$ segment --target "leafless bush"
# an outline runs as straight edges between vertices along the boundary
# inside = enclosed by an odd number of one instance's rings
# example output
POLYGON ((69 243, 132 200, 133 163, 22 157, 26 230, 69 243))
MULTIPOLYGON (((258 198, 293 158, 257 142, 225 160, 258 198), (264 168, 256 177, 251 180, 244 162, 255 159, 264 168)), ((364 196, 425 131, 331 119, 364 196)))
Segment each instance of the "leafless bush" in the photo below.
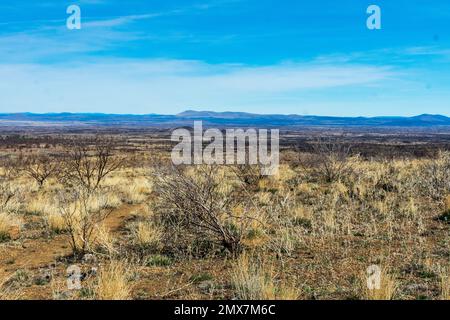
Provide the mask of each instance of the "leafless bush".
POLYGON ((450 152, 440 152, 436 159, 433 159, 426 163, 425 164, 422 169, 422 174, 418 178, 418 184, 423 193, 430 198, 437 201, 442 201, 450 192, 450 152))
POLYGON ((61 181, 67 186, 66 190, 59 194, 59 210, 64 222, 64 229, 70 234, 70 244, 74 254, 82 254, 91 250, 101 223, 109 216, 113 209, 112 205, 107 193, 102 186, 102 183, 108 175, 117 170, 122 166, 124 159, 114 154, 115 148, 115 144, 113 140, 95 138, 97 139, 80 142, 72 142, 67 149, 62 167, 61 181))
POLYGON ((40 154, 38 155, 32 155, 21 159, 21 169, 26 175, 35 180, 40 189, 43 187, 45 183, 49 178, 57 175, 60 167, 60 163, 46 155, 40 154))
POLYGON ((313 161, 313 167, 317 175, 327 182, 331 182, 338 181, 348 169, 348 159, 350 152, 350 147, 342 143, 330 140, 319 139, 312 145, 314 153, 313 159, 308 159, 313 161))
POLYGON ((71 192, 63 192, 59 194, 58 204, 59 210, 64 222, 64 229, 67 230, 70 236, 70 244, 74 254, 83 254, 92 249, 92 245, 95 235, 96 228, 109 216, 113 209, 109 206, 107 197, 101 194, 90 191, 84 188, 73 189, 71 192))
POLYGON ((0 160, 0 181, 10 181, 16 178, 20 170, 19 167, 19 161, 10 157, 2 157, 0 160))
POLYGON ((210 240, 234 254, 239 252, 243 235, 250 218, 244 214, 237 216, 233 214, 232 208, 237 205, 236 188, 231 185, 223 185, 228 182, 219 176, 217 166, 199 166, 190 174, 178 168, 174 168, 170 172, 157 175, 156 188, 160 201, 158 208, 163 223, 168 231, 179 230, 181 234, 176 234, 175 237, 179 237, 186 233, 192 235, 197 239, 210 240))
POLYGON ((121 167, 124 161, 124 158, 114 155, 115 145, 113 140, 101 139, 96 139, 90 144, 94 146, 91 147, 87 144, 83 144, 73 143, 67 151, 66 155, 63 179, 66 182, 84 187, 88 192, 92 192, 98 189, 107 176, 121 167))
POLYGON ((13 199, 16 195, 16 191, 12 188, 9 182, 5 181, 0 181, 0 211, 5 211, 9 204, 13 199))
POLYGON ((18 167, 17 162, 12 161, 12 159, 8 158, 3 158, 0 164, 0 211, 7 211, 7 207, 16 196, 17 194, 17 189, 12 187, 11 182, 16 176, 18 172, 18 167))

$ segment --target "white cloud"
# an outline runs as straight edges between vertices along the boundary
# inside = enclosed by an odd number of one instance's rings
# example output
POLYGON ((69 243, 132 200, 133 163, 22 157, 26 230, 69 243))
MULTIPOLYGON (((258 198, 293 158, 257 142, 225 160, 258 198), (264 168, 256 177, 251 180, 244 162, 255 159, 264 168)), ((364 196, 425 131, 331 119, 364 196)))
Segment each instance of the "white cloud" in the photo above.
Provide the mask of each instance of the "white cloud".
POLYGON ((347 64, 336 65, 300 64, 291 63, 275 65, 268 67, 252 67, 240 65, 212 65, 196 61, 161 60, 143 61, 116 60, 85 64, 52 65, 18 64, 0 65, 0 77, 8 81, 0 81, 0 112, 22 111, 53 112, 69 111, 131 113, 173 113, 181 111, 190 106, 197 106, 204 109, 213 108, 229 109, 246 106, 258 107, 254 101, 269 100, 273 102, 284 100, 283 95, 296 94, 307 91, 354 86, 373 85, 395 77, 395 72, 389 68, 347 64))

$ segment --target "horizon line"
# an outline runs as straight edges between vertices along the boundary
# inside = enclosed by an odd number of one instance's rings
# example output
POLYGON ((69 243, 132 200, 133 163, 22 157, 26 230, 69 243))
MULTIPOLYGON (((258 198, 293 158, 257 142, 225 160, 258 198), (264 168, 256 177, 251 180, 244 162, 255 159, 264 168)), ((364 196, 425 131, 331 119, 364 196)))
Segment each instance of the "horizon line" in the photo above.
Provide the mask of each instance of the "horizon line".
POLYGON ((119 116, 178 116, 190 112, 199 114, 200 117, 202 113, 210 113, 218 115, 225 114, 237 114, 259 116, 289 116, 312 117, 348 118, 364 118, 368 119, 379 118, 413 118, 423 116, 445 117, 450 119, 450 115, 425 113, 412 115, 385 115, 369 116, 361 115, 357 116, 333 115, 304 114, 286 113, 254 113, 242 111, 218 111, 204 110, 200 111, 192 110, 186 110, 175 114, 153 113, 117 113, 95 112, 45 112, 41 113, 37 112, 0 112, 0 116, 11 115, 66 115, 96 115, 119 116))

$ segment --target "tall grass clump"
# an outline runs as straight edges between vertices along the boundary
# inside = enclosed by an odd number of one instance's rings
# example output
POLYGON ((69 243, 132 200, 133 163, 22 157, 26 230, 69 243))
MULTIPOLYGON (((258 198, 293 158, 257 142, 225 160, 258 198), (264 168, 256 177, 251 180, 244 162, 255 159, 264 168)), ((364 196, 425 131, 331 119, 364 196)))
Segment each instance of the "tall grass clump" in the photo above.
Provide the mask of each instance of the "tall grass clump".
POLYGON ((128 279, 130 272, 129 268, 125 262, 113 260, 107 264, 101 267, 99 273, 98 278, 97 285, 95 289, 95 297, 100 300, 127 300, 131 299, 131 292, 132 290, 128 279))
POLYGON ((291 286, 283 286, 276 282, 274 278, 274 271, 273 266, 254 258, 244 253, 236 261, 232 269, 231 279, 235 292, 236 298, 243 300, 294 300, 298 298, 298 293, 296 289, 291 286))

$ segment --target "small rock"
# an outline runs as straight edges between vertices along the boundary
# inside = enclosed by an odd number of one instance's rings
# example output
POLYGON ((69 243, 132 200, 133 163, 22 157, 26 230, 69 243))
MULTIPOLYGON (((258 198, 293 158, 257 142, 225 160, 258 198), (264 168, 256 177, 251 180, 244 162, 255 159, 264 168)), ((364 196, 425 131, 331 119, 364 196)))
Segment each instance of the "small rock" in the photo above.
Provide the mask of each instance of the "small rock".
POLYGON ((428 290, 428 286, 423 284, 412 284, 407 286, 406 285, 406 290, 410 292, 421 292, 426 291, 428 290))
POLYGON ((89 276, 96 276, 98 272, 98 268, 96 267, 92 267, 90 271, 88 273, 89 276))
POLYGON ((85 264, 92 264, 97 262, 97 258, 92 254, 85 254, 82 259, 82 262, 85 264))
POLYGON ((51 281, 52 277, 52 273, 48 270, 42 270, 39 275, 35 276, 33 280, 34 284, 39 285, 43 285, 47 284, 51 281))
POLYGON ((199 289, 204 292, 209 292, 215 287, 213 282, 211 281, 202 281, 198 286, 199 289))

